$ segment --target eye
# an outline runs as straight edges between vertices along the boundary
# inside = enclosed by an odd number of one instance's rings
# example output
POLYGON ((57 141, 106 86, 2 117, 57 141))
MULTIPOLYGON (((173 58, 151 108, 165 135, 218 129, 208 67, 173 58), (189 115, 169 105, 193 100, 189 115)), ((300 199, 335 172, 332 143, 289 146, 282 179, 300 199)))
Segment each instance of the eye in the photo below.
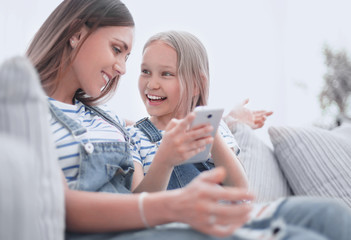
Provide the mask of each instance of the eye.
POLYGON ((164 72, 163 71, 162 76, 173 76, 175 75, 169 72, 164 72))
POLYGON ((150 73, 151 72, 145 69, 144 69, 140 72, 143 74, 149 75, 150 73))
POLYGON ((119 47, 113 46, 112 48, 115 53, 117 54, 121 53, 121 49, 119 47))

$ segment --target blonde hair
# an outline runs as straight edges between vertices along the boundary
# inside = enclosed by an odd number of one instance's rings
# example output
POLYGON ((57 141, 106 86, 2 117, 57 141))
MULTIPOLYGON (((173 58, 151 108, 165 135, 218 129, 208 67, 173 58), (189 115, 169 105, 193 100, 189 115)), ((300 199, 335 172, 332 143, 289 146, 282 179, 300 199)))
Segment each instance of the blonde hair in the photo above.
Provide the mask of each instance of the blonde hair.
MULTIPOLYGON (((57 85, 57 81, 63 76, 72 63, 75 56, 72 52, 69 42, 71 37, 79 31, 84 26, 89 27, 89 32, 83 40, 78 49, 89 36, 93 32, 99 27, 110 26, 134 26, 134 21, 129 11, 125 5, 118 0, 64 0, 51 14, 44 23, 36 34, 27 51, 27 55, 30 60, 37 70, 40 76, 42 86, 48 95, 54 92, 57 85)), ((96 104, 101 99, 105 100, 113 94, 118 84, 119 76, 110 81, 104 89, 99 97, 96 98, 88 97, 82 89, 78 89, 74 97, 85 104, 92 105, 96 104)))
POLYGON ((156 41, 161 41, 173 48, 174 48, 177 54, 177 72, 180 83, 180 98, 181 100, 178 104, 175 113, 184 105, 186 108, 186 114, 192 111, 197 106, 207 105, 209 90, 209 65, 207 53, 205 48, 198 38, 188 32, 182 31, 167 31, 158 33, 151 37, 149 39, 144 46, 143 52, 152 43, 156 41), (195 91, 197 94, 193 95, 195 91))

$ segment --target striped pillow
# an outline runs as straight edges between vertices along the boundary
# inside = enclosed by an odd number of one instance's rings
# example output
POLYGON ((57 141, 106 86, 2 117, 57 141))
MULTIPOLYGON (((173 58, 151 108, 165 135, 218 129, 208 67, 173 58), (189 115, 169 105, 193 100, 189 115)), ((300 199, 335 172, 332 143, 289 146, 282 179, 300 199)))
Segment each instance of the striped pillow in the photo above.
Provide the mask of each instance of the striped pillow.
POLYGON ((291 195, 291 192, 286 180, 281 171, 274 156, 273 150, 260 139, 256 135, 254 131, 247 124, 237 123, 235 130, 232 130, 235 138, 236 139, 241 150, 239 156, 240 159, 246 171, 248 178, 250 191, 256 195, 256 202, 263 202, 272 201, 278 198, 291 195))
POLYGON ((269 127, 269 133, 277 159, 295 195, 323 196, 337 199, 342 201, 351 207, 351 124, 346 124, 333 130, 326 130, 315 127, 269 127))

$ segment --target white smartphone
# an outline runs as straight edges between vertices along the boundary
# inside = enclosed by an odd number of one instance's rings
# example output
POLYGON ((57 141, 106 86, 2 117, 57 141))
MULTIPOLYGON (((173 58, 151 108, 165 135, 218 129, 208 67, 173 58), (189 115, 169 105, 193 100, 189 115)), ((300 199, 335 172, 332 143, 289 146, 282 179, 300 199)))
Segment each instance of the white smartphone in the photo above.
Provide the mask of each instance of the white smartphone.
MULTIPOLYGON (((209 123, 213 126, 213 131, 209 134, 213 137, 214 137, 216 133, 221 119, 223 114, 224 109, 219 108, 215 108, 207 106, 199 106, 194 109, 195 114, 195 118, 190 127, 190 128, 203 124, 209 123)), ((183 162, 183 164, 188 163, 196 163, 205 161, 210 157, 210 153, 212 146, 212 144, 207 144, 205 150, 199 153, 187 160, 183 162)))

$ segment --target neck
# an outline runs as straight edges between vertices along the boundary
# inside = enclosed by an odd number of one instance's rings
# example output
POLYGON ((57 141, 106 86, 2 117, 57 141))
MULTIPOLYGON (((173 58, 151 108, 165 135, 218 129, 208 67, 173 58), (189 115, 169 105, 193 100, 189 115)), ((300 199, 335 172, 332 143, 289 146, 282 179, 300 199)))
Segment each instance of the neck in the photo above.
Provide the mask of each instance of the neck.
POLYGON ((161 117, 156 116, 152 116, 151 115, 150 120, 157 128, 157 129, 161 130, 165 130, 166 127, 169 122, 171 121, 172 117, 168 117, 166 118, 165 116, 161 117))
POLYGON ((56 80, 57 84, 54 90, 50 95, 50 97, 58 101, 69 104, 73 104, 73 99, 76 92, 79 86, 75 86, 75 82, 70 74, 64 74, 66 75, 61 78, 56 80))
POLYGON ((170 114, 166 115, 160 116, 152 116, 150 117, 150 121, 160 130, 165 130, 168 124, 173 118, 177 119, 181 119, 185 117, 185 114, 178 114, 176 115, 170 114))

